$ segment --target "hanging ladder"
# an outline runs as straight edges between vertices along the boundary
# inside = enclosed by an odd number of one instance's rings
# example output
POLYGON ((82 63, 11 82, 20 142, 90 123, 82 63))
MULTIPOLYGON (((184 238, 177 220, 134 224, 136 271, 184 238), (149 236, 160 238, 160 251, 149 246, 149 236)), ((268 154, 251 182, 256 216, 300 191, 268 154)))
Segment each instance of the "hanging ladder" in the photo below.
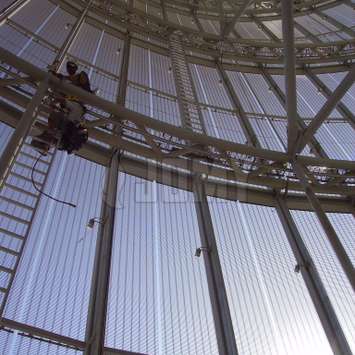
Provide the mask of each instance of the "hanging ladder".
POLYGON ((39 190, 43 190, 49 174, 54 159, 54 153, 49 152, 46 157, 42 156, 36 165, 34 171, 33 167, 40 154, 29 145, 29 139, 28 137, 19 150, 8 173, 0 192, 0 320, 3 315, 5 307, 27 239, 39 204, 41 193, 37 191, 33 185, 31 175, 33 170, 33 180, 39 190))
POLYGON ((172 34, 169 39, 169 51, 176 85, 180 111, 184 127, 188 128, 198 133, 204 133, 205 129, 203 124, 203 120, 200 108, 198 104, 194 86, 192 81, 191 74, 186 58, 185 51, 178 35, 172 34))

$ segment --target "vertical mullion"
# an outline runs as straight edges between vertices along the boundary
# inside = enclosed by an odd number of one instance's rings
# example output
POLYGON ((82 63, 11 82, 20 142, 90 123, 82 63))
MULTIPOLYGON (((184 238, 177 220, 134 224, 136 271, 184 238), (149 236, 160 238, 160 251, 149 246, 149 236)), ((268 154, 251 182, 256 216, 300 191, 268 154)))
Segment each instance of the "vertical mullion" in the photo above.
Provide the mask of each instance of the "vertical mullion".
POLYGON ((312 259, 293 220, 285 200, 284 201, 278 192, 276 198, 276 209, 291 248, 297 261, 297 266, 302 275, 311 298, 328 339, 331 347, 335 355, 351 355, 351 351, 326 291, 312 259))

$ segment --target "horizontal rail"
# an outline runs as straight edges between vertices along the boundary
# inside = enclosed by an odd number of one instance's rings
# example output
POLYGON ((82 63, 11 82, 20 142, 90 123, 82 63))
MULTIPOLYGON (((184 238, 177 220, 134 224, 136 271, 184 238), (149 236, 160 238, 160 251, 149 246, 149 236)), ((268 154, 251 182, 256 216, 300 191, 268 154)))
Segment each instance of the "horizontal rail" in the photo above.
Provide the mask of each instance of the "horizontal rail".
MULTIPOLYGON (((62 346, 72 348, 79 350, 85 350, 85 342, 69 337, 58 334, 36 327, 5 318, 2 318, 0 322, 0 327, 6 330, 22 332, 23 334, 18 335, 33 337, 43 341, 48 341, 56 343, 58 346, 62 346)), ((105 354, 128 355, 143 355, 145 354, 116 349, 106 347, 104 350, 105 354)))
MULTIPOLYGON (((139 159, 125 151, 122 157, 120 168, 122 172, 147 180, 155 180, 159 183, 173 187, 188 191, 192 191, 192 181, 191 176, 185 173, 179 172, 171 168, 158 166, 150 167, 149 162, 145 160, 139 159)), ((224 181, 208 181, 206 193, 210 196, 233 201, 237 200, 244 202, 275 207, 275 201, 274 194, 269 190, 261 189, 256 186, 237 183, 229 184, 224 181)), ((76 153, 78 156, 104 166, 107 166, 111 155, 111 151, 98 145, 91 143, 87 143, 80 151, 76 153)), ((353 210, 346 196, 327 196, 319 195, 319 199, 325 211, 329 212, 352 213, 353 210)), ((303 194, 294 194, 290 191, 287 196, 287 202, 290 209, 301 210, 312 210, 306 198, 303 194)), ((6 116, 2 115, 2 121, 11 126, 15 127, 22 114, 18 111, 7 119, 6 116)), ((43 129, 46 127, 42 124, 37 122, 36 126, 43 129)), ((6 234, 10 232, 0 230, 6 234)), ((3 110, 0 104, 0 113, 3 110)))
MULTIPOLYGON (((298 50, 297 57, 300 63, 326 63, 325 67, 334 68, 334 62, 339 62, 338 67, 344 67, 343 63, 347 60, 355 57, 355 42, 351 41, 338 41, 327 43, 295 43, 298 50)), ((231 38, 227 39, 229 50, 225 50, 225 58, 245 60, 246 61, 262 63, 277 63, 281 64, 283 59, 282 46, 281 42, 259 41, 251 41, 248 39, 239 39, 236 41, 231 38)), ((208 55, 213 60, 218 54, 218 46, 221 38, 217 35, 186 28, 175 23, 167 21, 160 22, 170 28, 176 28, 186 32, 190 35, 191 31, 195 34, 190 38, 200 36, 204 44, 200 48, 192 42, 186 44, 186 48, 192 50, 193 61, 198 61, 203 59, 197 53, 208 55)), ((156 34, 154 30, 154 26, 161 21, 158 17, 151 16, 135 8, 134 11, 139 17, 150 18, 152 20, 135 23, 129 21, 126 23, 120 23, 120 28, 123 26, 131 33, 132 37, 139 41, 139 36, 148 32, 162 43, 160 46, 155 43, 145 43, 141 41, 142 46, 148 46, 160 52, 166 52, 166 48, 163 44, 166 39, 164 38, 166 30, 162 33, 156 34)), ((89 15, 87 19, 87 23, 93 23, 98 27, 107 29, 119 38, 123 38, 125 34, 123 30, 119 30, 115 27, 100 20, 99 16, 104 14, 101 9, 95 7, 95 16, 89 15)), ((59 5, 75 16, 79 13, 78 9, 67 2, 62 0, 50 0, 54 3, 59 5)), ((123 2, 119 9, 122 14, 128 11, 123 2)), ((251 66, 245 66, 246 70, 256 70, 251 66)), ((38 41, 41 36, 32 35, 29 30, 27 36, 37 36, 38 41)), ((188 59, 190 62, 190 55, 188 59)))
MULTIPOLYGON (((194 133, 187 130, 152 118, 130 110, 120 105, 105 100, 67 83, 45 72, 2 48, 0 48, 0 60, 5 61, 28 75, 34 80, 39 82, 49 77, 49 84, 53 87, 61 90, 77 97, 83 102, 101 109, 109 113, 115 118, 112 120, 118 123, 122 120, 128 120, 136 124, 159 131, 161 131, 184 140, 199 144, 216 147, 217 149, 230 151, 280 162, 288 162, 289 158, 287 154, 281 152, 258 148, 241 144, 229 142, 223 140, 197 133, 194 133)), ((355 169, 355 161, 325 159, 298 155, 298 161, 308 165, 334 168, 355 169)))
MULTIPOLYGON (((220 152, 232 152, 260 159, 264 159, 280 163, 289 163, 289 157, 285 153, 229 142, 204 135, 190 132, 182 128, 171 125, 127 109, 86 92, 69 84, 64 83, 55 77, 48 74, 8 52, 0 48, 0 59, 10 64, 20 71, 28 75, 33 82, 38 82, 49 77, 51 86, 79 97, 82 101, 111 114, 106 123, 121 124, 127 121, 133 123, 136 128, 143 127, 145 131, 144 135, 145 141, 135 142, 133 138, 123 135, 119 138, 108 131, 95 129, 90 129, 90 135, 93 139, 97 139, 113 147, 120 147, 143 158, 158 160, 176 157, 171 164, 162 166, 162 170, 171 171, 178 175, 190 168, 186 158, 176 158, 179 154, 166 153, 152 149, 152 139, 159 140, 159 136, 150 135, 151 130, 165 133, 173 137, 177 137, 179 142, 189 142, 196 145, 202 145, 211 147, 220 152)), ((287 186, 290 192, 294 190, 303 190, 296 178, 288 181, 266 176, 248 175, 242 175, 236 176, 232 169, 225 167, 205 164, 197 162, 194 166, 197 172, 206 173, 211 177, 221 178, 226 185, 226 193, 221 193, 228 198, 228 189, 234 189, 228 184, 233 180, 238 183, 233 182, 234 187, 241 186, 245 190, 257 190, 259 185, 270 186, 283 189, 287 186)), ((355 162, 349 161, 324 159, 299 155, 297 160, 304 165, 310 167, 325 167, 337 169, 349 169, 355 172, 355 162)), ((351 207, 344 207, 347 203, 345 196, 355 194, 355 187, 350 185, 329 186, 320 184, 314 186, 314 191, 318 193, 338 194, 343 195, 340 199, 329 199, 330 205, 334 202, 342 205, 341 209, 351 211, 351 207)), ((272 205, 274 199, 264 190, 261 194, 267 198, 260 198, 261 203, 272 205)), ((13 91, 13 97, 19 97, 22 101, 21 105, 25 105, 27 98, 12 90, 3 87, 1 90, 13 91)), ((106 158, 95 155, 101 161, 106 160, 106 158)), ((147 169, 149 164, 143 161, 147 169)), ((302 206, 307 210, 306 202, 302 206)), ((86 156, 91 160, 96 159, 86 156)), ((182 147, 183 152, 186 148, 182 147)))

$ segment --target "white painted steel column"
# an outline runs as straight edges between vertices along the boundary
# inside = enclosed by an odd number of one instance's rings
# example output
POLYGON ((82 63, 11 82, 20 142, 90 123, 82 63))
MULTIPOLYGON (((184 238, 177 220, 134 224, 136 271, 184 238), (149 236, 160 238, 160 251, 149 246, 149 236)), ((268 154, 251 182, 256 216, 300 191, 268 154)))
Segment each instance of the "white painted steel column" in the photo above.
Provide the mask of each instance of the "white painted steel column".
POLYGON ((276 209, 284 229, 287 238, 292 250, 309 293, 322 325, 331 347, 335 355, 352 355, 351 350, 344 334, 332 305, 311 257, 306 247, 288 208, 285 200, 277 192, 276 199, 276 209))
POLYGON ((2 155, 0 159, 0 188, 2 188, 4 182, 17 154, 28 134, 32 126, 35 121, 38 114, 39 108, 44 97, 48 89, 48 81, 46 80, 39 84, 36 93, 33 97, 22 116, 20 121, 15 130, 2 155))
POLYGON ((119 79, 120 83, 118 93, 117 99, 117 103, 124 106, 125 104, 127 91, 128 75, 129 57, 130 55, 131 39, 129 35, 127 33, 124 43, 123 55, 119 79))
POLYGON ((118 181, 120 155, 119 151, 114 151, 109 167, 106 171, 106 176, 102 202, 101 215, 99 223, 99 230, 96 245, 96 251, 93 272, 88 317, 86 326, 85 347, 85 355, 102 355, 104 351, 107 308, 112 251, 114 232, 114 226, 116 210, 116 204, 118 181))
POLYGON ((282 26, 284 46, 284 56, 285 76, 286 98, 286 106, 288 121, 288 152, 291 156, 294 154, 295 146, 298 134, 297 121, 297 105, 296 82, 296 67, 294 35, 293 1, 285 0, 281 0, 282 12, 282 26))
POLYGON ((193 182, 194 200, 197 215, 201 241, 201 251, 204 260, 210 297, 219 353, 221 355, 238 355, 233 327, 222 270, 218 253, 217 246, 212 221, 205 190, 205 184, 203 180, 200 176, 195 176, 193 182))
MULTIPOLYGON (((114 151, 109 167, 106 170, 106 178, 100 222, 93 273, 90 304, 86 332, 86 344, 85 355, 99 355, 103 354, 105 335, 107 306, 109 290, 109 282, 114 231, 114 226, 119 170, 119 163, 121 155, 118 151, 114 151)), ((123 61, 121 66, 119 87, 116 102, 124 106, 126 94, 130 48, 130 37, 127 35, 124 45, 123 54, 123 61)), ((119 127, 114 131, 120 135, 119 127)))
POLYGON ((342 267, 344 272, 350 283, 354 291, 355 289, 355 270, 350 259, 336 233, 331 223, 325 213, 320 203, 307 180, 303 166, 297 162, 293 162, 294 169, 304 188, 307 197, 316 214, 331 245, 342 267))

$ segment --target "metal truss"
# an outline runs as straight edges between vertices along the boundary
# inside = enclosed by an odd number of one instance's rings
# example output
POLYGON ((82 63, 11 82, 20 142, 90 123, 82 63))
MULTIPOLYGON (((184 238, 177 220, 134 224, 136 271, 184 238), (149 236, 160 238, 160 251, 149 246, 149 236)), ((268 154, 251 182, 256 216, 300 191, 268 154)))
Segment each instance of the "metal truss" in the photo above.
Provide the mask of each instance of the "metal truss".
MULTIPOLYGON (((101 224, 97 245, 86 337, 83 342, 3 318, 0 323, 3 330, 78 350, 85 350, 85 354, 110 354, 133 355, 134 353, 104 347, 105 327, 116 197, 119 170, 171 185, 193 191, 204 258, 220 354, 237 354, 234 333, 206 195, 275 206, 331 346, 336 355, 351 354, 348 345, 312 260, 290 215, 288 208, 310 208, 304 200, 308 199, 320 222, 351 285, 355 288, 354 269, 346 252, 324 211, 345 211, 354 213, 355 179, 355 162, 328 159, 314 138, 315 132, 354 81, 354 65, 334 94, 327 93, 329 99, 307 129, 301 122, 297 112, 296 91, 296 65, 351 60, 355 58, 355 40, 332 43, 295 44, 293 32, 293 11, 287 0, 230 2, 231 10, 222 7, 202 9, 186 1, 156 1, 163 9, 163 21, 158 21, 133 8, 132 1, 120 8, 112 2, 90 1, 85 7, 69 6, 65 0, 52 0, 73 10, 78 19, 62 48, 46 45, 57 53, 55 70, 63 63, 69 48, 84 21, 90 22, 90 12, 94 11, 120 23, 127 32, 121 33, 125 44, 117 102, 111 103, 59 80, 2 49, 0 55, 4 77, 0 82, 0 96, 17 105, 27 109, 21 119, 16 108, 5 102, 0 104, 1 119, 17 127, 1 159, 0 182, 4 181, 18 149, 36 118, 35 111, 46 117, 51 109, 44 103, 40 104, 47 88, 64 91, 76 96, 91 108, 90 113, 97 119, 89 123, 90 137, 111 147, 107 150, 90 141, 79 154, 108 167, 101 217, 101 224), (179 89, 180 108, 186 118, 183 127, 177 127, 124 108, 128 79, 129 47, 136 34, 145 34, 170 44, 170 56, 176 55, 174 74, 184 81, 179 89), (255 63, 285 64, 286 96, 278 92, 268 73, 263 73, 287 111, 288 127, 288 149, 286 153, 262 149, 225 73, 223 64, 215 60, 222 51, 225 59, 249 60, 255 63), (194 130, 190 111, 183 110, 182 102, 190 100, 197 105, 190 73, 183 75, 182 71, 188 67, 186 52, 190 50, 213 57, 221 79, 239 116, 248 144, 237 144, 207 136, 203 128, 194 130), (265 29, 272 42, 255 43, 228 38, 238 19, 245 20, 255 15, 260 26, 262 18, 282 16, 285 45, 265 29), (173 3, 186 8, 197 24, 204 11, 208 11, 208 17, 217 16, 221 26, 221 34, 216 36, 203 32, 201 23, 197 32, 169 23, 167 13, 173 9, 173 3), (317 150, 317 158, 297 154, 309 141, 317 150), (179 36, 178 47, 172 47, 171 36, 179 36), (28 85, 36 90, 34 95, 27 91, 28 85), (185 95, 189 89, 192 97, 185 95)), ((303 0, 295 5, 299 13, 324 9, 335 4, 331 1, 315 1, 303 0)), ((28 34, 27 30, 12 22, 7 9, 0 19, 28 34)), ((18 0, 10 11, 15 11, 26 2, 18 0)), ((38 35, 30 34, 32 38, 45 42, 38 35)), ((202 127, 201 112, 197 116, 202 127)), ((35 122, 43 128, 45 123, 35 122)))
MULTIPOLYGON (((249 21, 251 16, 256 16, 264 20, 273 20, 281 18, 280 0, 263 0, 243 1, 229 0, 222 4, 216 1, 197 2, 193 2, 181 0, 173 1, 175 0, 151 0, 152 5, 162 10, 162 12, 174 12, 180 14, 189 15, 192 11, 200 18, 219 21, 222 17, 227 22, 231 22, 237 17, 238 22, 249 21)), ((351 3, 347 0, 301 0, 296 3, 297 16, 301 16, 310 13, 327 9, 342 3, 351 3)), ((118 13, 125 1, 96 1, 96 6, 113 14, 118 13)))
MULTIPOLYGON (((122 130, 122 135, 117 135, 109 131, 95 129, 95 123, 91 124, 90 131, 91 137, 105 143, 114 148, 119 148, 145 159, 153 159, 159 161, 162 165, 162 169, 174 170, 178 174, 189 174, 189 172, 207 174, 210 178, 222 179, 227 183, 234 182, 256 188, 262 186, 269 188, 286 189, 290 192, 295 191, 303 191, 303 186, 294 172, 292 166, 292 160, 288 154, 230 142, 210 137, 168 124, 118 106, 51 77, 50 85, 55 88, 60 88, 78 96, 84 102, 103 111, 108 113, 110 117, 100 117, 100 127, 104 122, 115 126, 119 125, 122 130)), ((355 192, 354 182, 355 178, 355 163, 350 161, 331 160, 318 157, 311 157, 299 155, 296 160, 305 167, 309 179, 315 192, 345 196, 353 196, 355 192)), ((29 82, 38 82, 47 77, 46 73, 2 49, 0 55, 3 62, 8 63, 29 78, 29 82)), ((1 87, 1 95, 25 107, 29 99, 8 87, 1 87)))
MULTIPOLYGON (((120 170, 125 173, 151 181, 153 175, 158 183, 177 188, 192 191, 192 179, 189 173, 182 171, 177 171, 170 166, 152 166, 144 159, 140 159, 125 152, 121 159, 120 170)), ((206 185, 207 195, 233 201, 238 200, 242 202, 271 206, 276 207, 276 202, 275 197, 273 193, 267 190, 256 187, 252 185, 236 183, 230 185, 227 181, 219 180, 207 180, 206 185)), ((347 196, 331 195, 319 195, 318 197, 325 211, 329 212, 350 213, 354 213, 354 206, 347 196)), ((90 142, 89 141, 76 155, 104 166, 108 166, 111 150, 90 142)), ((8 105, 1 104, 0 109, 2 121, 15 128, 21 117, 21 112, 8 105)), ((288 205, 291 209, 302 210, 310 210, 311 207, 305 197, 301 194, 288 191, 287 198, 288 205)), ((42 124, 36 122, 36 127, 43 129, 46 127, 42 124)), ((96 138, 95 128, 90 133, 96 138)), ((19 102, 13 96, 10 97, 15 102, 19 102)), ((1 95, 5 94, 2 90, 1 95)))
MULTIPOLYGON (((103 21, 109 16, 110 22, 129 32, 132 38, 150 47, 158 46, 160 50, 166 51, 170 36, 173 32, 183 38, 183 44, 186 53, 190 52, 195 61, 199 61, 199 54, 210 57, 212 61, 223 50, 225 63, 233 64, 237 61, 253 63, 274 64, 282 65, 286 53, 281 42, 275 38, 270 41, 260 41, 229 37, 225 35, 230 30, 229 25, 234 22, 233 18, 224 17, 222 29, 220 34, 212 34, 201 30, 200 26, 195 30, 146 13, 136 8, 129 9, 125 3, 119 5, 112 5, 109 12, 97 3, 93 3, 92 10, 95 16, 88 12, 87 21, 98 27, 107 29, 116 32, 116 35, 121 37, 125 35, 114 27, 106 24, 103 21), (141 39, 147 36, 161 43, 160 48, 157 44, 153 45, 141 39), (101 23, 97 15, 102 18, 101 23)), ((320 41, 314 43, 295 43, 296 65, 309 65, 322 63, 324 67, 333 66, 335 62, 341 64, 355 59, 355 39, 350 40, 324 43, 320 41)), ((77 5, 85 6, 80 0, 74 5, 66 0, 50 0, 55 4, 59 5, 75 16, 82 10, 78 10, 77 5)), ((305 8, 311 6, 309 1, 304 1, 305 8)), ((219 13, 215 20, 220 21, 222 17, 219 13)), ((322 9, 313 3, 312 8, 322 9)), ((247 21, 253 21, 253 17, 249 17, 247 21)), ((264 20, 258 16, 257 21, 264 20)), ((191 9, 187 15, 191 17, 191 9)), ((195 11, 194 16, 199 18, 195 11)), ((334 2, 332 6, 339 4, 334 2)), ((297 13, 302 14, 302 11, 297 13)))
MULTIPOLYGON (((273 44, 261 42, 238 39, 238 44, 234 45, 227 42, 216 41, 216 37, 212 42, 208 39, 208 52, 204 53, 203 48, 198 45, 195 47, 186 47, 186 43, 182 42, 183 47, 190 54, 186 56, 186 60, 191 63, 200 64, 210 66, 215 66, 215 58, 219 56, 221 49, 225 50, 229 48, 223 56, 223 62, 220 64, 223 69, 228 69, 242 71, 260 73, 259 66, 253 66, 247 65, 244 63, 275 64, 271 67, 264 66, 264 70, 276 74, 283 74, 283 69, 281 66, 283 58, 283 49, 281 41, 278 41, 273 44), (255 52, 260 50, 265 57, 258 58, 255 52), (237 57, 233 57, 231 50, 239 53, 237 57), (204 58, 200 58, 199 53, 204 54, 204 58), (280 63, 280 67, 274 65, 280 63), (242 64, 239 64, 238 59, 242 64)), ((324 44, 318 49, 316 40, 315 44, 308 44, 304 45, 298 44, 296 48, 300 66, 296 68, 297 74, 302 74, 306 71, 305 66, 310 66, 312 61, 317 62, 317 58, 322 62, 324 62, 322 66, 315 66, 311 68, 314 73, 322 73, 336 71, 344 71, 348 69, 348 61, 351 60, 347 57, 338 62, 333 58, 337 64, 332 63, 328 63, 335 53, 334 46, 344 47, 345 44, 349 47, 346 50, 355 46, 351 42, 341 41, 336 43, 328 44, 324 44)), ((81 11, 59 2, 63 8, 79 18, 69 33, 76 33, 82 24, 84 16, 86 22, 94 26, 102 28, 109 33, 123 40, 127 37, 127 32, 122 32, 107 24, 99 22, 91 16, 88 10, 89 4, 81 11)), ((56 58, 60 60, 58 53, 65 53, 65 50, 69 48, 68 43, 72 43, 73 38, 69 37, 61 49, 48 42, 39 35, 27 29, 11 20, 11 18, 6 18, 6 24, 12 27, 17 31, 39 43, 45 47, 56 53, 56 58)), ((147 48, 162 54, 169 56, 168 44, 169 40, 165 33, 164 38, 157 38, 161 44, 161 46, 151 42, 144 41, 141 39, 143 32, 137 32, 131 30, 129 37, 132 43, 142 47, 147 48)), ((71 58, 85 65, 90 65, 95 69, 109 76, 116 77, 111 73, 107 72, 71 55, 71 58)), ((176 34, 179 35, 185 34, 179 30, 176 34)), ((154 33, 148 32, 154 39, 154 33)))
MULTIPOLYGON (((101 239, 99 238, 96 257, 93 287, 93 302, 89 314, 92 319, 87 329, 96 328, 88 332, 85 343, 83 342, 10 320, 3 318, 0 323, 1 328, 11 332, 15 330, 20 332, 20 336, 26 336, 69 348, 81 350, 85 349, 87 354, 115 354, 128 355, 133 353, 119 350, 109 349, 103 347, 105 317, 110 263, 110 255, 112 248, 112 237, 117 185, 117 177, 119 168, 117 156, 114 156, 108 172, 102 215, 101 239), (100 335, 96 341, 95 334, 100 335)), ((198 178, 192 176, 195 200, 202 245, 200 249, 204 257, 212 305, 221 354, 237 354, 234 335, 228 303, 223 285, 223 277, 217 251, 213 229, 206 196, 208 192, 204 185, 211 176, 204 176, 200 174, 198 178)), ((331 341, 331 345, 336 355, 351 354, 346 341, 328 299, 311 259, 304 247, 283 200, 277 191, 276 198, 279 214, 302 273, 326 332, 331 341)), ((328 237, 350 282, 354 288, 354 273, 351 262, 326 216, 322 207, 313 191, 306 175, 304 166, 295 161, 293 165, 309 199, 326 231, 328 237)), ((95 100, 90 96, 85 97, 80 89, 75 89, 68 85, 64 85, 54 77, 44 73, 35 68, 29 68, 26 72, 32 79, 47 80, 43 85, 63 89, 72 94, 76 95, 99 108, 105 108, 103 100, 95 100)), ((121 115, 108 105, 105 110, 113 115, 121 115)), ((13 137, 18 137, 23 130, 21 125, 13 137)), ((21 120, 20 124, 28 124, 29 118, 21 120)), ((125 117, 133 122, 128 110, 125 117)), ((38 96, 43 97, 42 90, 38 88, 38 96)), ((32 100, 37 107, 39 100, 32 100)), ((2 59, 7 55, 0 51, 2 59)), ((122 150, 127 147, 121 146, 122 150)))

